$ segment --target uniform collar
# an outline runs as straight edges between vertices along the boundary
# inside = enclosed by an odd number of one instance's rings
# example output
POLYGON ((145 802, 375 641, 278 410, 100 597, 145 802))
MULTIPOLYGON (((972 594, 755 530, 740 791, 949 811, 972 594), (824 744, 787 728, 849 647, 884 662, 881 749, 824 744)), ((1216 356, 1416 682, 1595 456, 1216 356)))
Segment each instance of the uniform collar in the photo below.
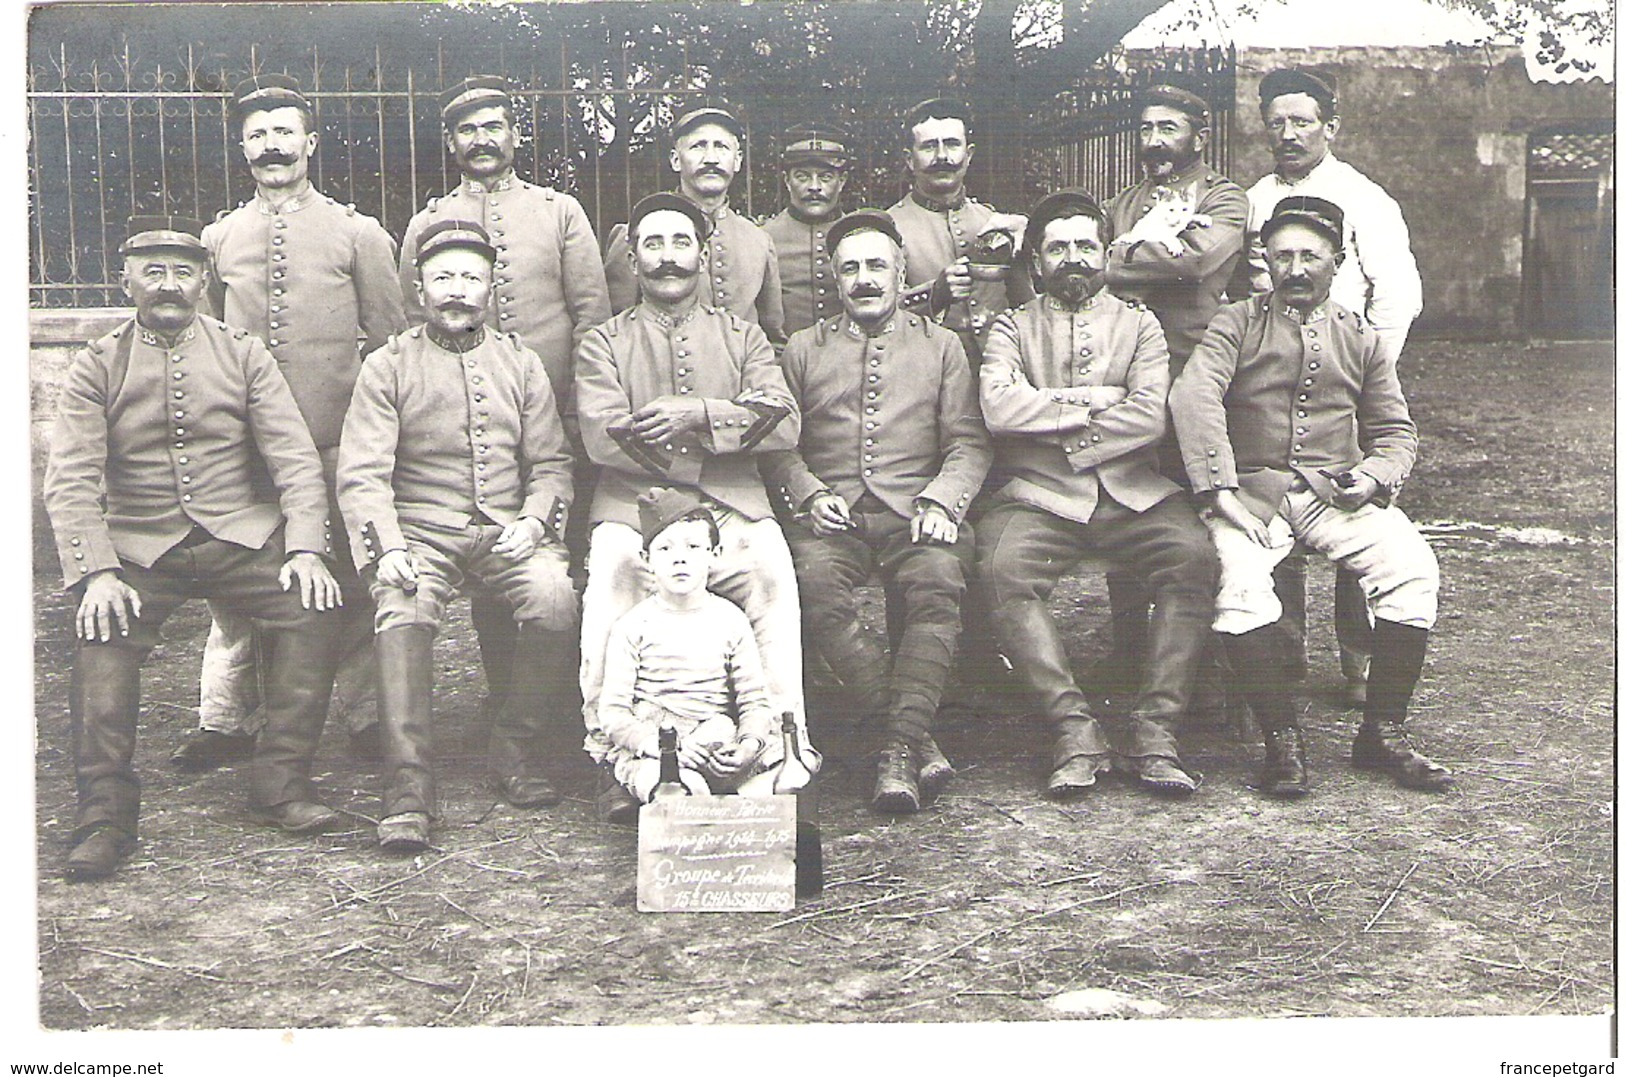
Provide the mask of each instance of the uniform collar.
POLYGON ((255 206, 262 215, 270 216, 293 213, 313 203, 320 196, 313 184, 309 185, 304 192, 286 200, 279 206, 274 206, 256 191, 255 206))
POLYGON ((448 336, 439 331, 431 324, 426 323, 424 327, 425 334, 428 339, 443 350, 459 354, 471 351, 485 341, 486 329, 482 324, 474 333, 461 334, 455 337, 448 336))
POLYGON ((840 218, 838 210, 834 215, 821 219, 814 219, 805 215, 794 206, 786 206, 788 215, 795 221, 813 228, 826 228, 840 218))
POLYGON ((462 180, 461 185, 465 192, 471 194, 481 194, 507 191, 515 186, 520 182, 516 176, 514 170, 510 167, 505 173, 492 181, 481 180, 465 176, 462 180))
POLYGON ((893 333, 897 325, 899 313, 895 312, 882 328, 873 333, 868 332, 860 325, 851 319, 849 315, 842 314, 842 331, 845 336, 857 340, 871 339, 893 333))
POLYGON ((1067 305, 1052 294, 1046 293, 1043 298, 1044 307, 1051 311, 1068 315, 1074 315, 1094 311, 1104 288, 1095 291, 1075 307, 1067 305))
POLYGON ((668 331, 685 326, 691 322, 704 307, 703 303, 695 302, 687 311, 675 318, 647 303, 641 303, 638 307, 650 321, 668 331))
POLYGON ((196 320, 194 314, 194 319, 171 341, 141 325, 137 321, 136 326, 141 343, 166 350, 172 350, 194 338, 196 333, 196 320))
POLYGON ((1149 175, 1144 176, 1144 184, 1151 188, 1181 188, 1207 171, 1207 165, 1199 156, 1195 161, 1182 170, 1162 179, 1155 178, 1149 175))
POLYGON ((962 186, 956 200, 948 202, 940 202, 911 189, 909 197, 914 203, 922 208, 934 213, 942 214, 963 208, 967 200, 967 196, 962 186))
POLYGON ((1327 316, 1327 303, 1323 302, 1306 314, 1301 312, 1299 308, 1283 303, 1273 304, 1288 320, 1301 324, 1309 324, 1325 320, 1327 316))

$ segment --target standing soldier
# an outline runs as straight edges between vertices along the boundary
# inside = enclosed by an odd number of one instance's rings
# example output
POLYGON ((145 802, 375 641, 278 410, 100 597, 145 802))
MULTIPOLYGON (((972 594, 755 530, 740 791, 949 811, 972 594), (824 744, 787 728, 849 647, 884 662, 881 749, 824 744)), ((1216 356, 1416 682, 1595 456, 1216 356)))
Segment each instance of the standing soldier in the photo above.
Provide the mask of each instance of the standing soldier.
MULTIPOLYGON (((575 503, 590 504, 594 469, 581 450, 573 387, 573 351, 587 330, 610 317, 607 285, 596 236, 581 204, 570 195, 521 180, 514 171, 517 136, 512 97, 506 80, 496 76, 472 76, 440 95, 445 141, 463 179, 449 194, 432 200, 409 221, 401 248, 399 275, 409 321, 423 323, 426 313, 417 295, 417 262, 421 234, 436 222, 451 219, 471 220, 484 226, 497 253, 493 271, 488 326, 501 333, 514 333, 543 360, 575 463, 575 503)), ((471 616, 480 643, 489 694, 484 705, 489 714, 499 713, 506 697, 515 627, 509 610, 476 590, 471 599, 471 616)), ((585 558, 585 514, 564 538, 577 566, 585 558)))
MULTIPOLYGON (((728 191, 743 162, 744 126, 730 112, 717 108, 700 108, 680 116, 672 127, 671 169, 679 176, 677 193, 701 209, 708 221, 704 271, 699 278, 697 293, 700 304, 725 310, 759 326, 775 349, 782 348, 786 336, 778 262, 773 241, 763 229, 728 206, 728 191)), ((605 263, 612 308, 619 314, 639 300, 639 282, 630 260, 627 226, 618 225, 611 229, 605 263)))
MULTIPOLYGON (((907 290, 902 301, 906 308, 939 317, 944 324, 959 334, 973 368, 980 360, 980 336, 993 319, 1025 294, 1008 279, 983 279, 972 275, 971 262, 983 256, 977 241, 992 230, 1020 228, 1020 219, 1001 214, 967 196, 963 184, 976 147, 970 140, 971 113, 960 101, 937 97, 914 105, 905 115, 902 129, 912 190, 889 209, 907 250, 907 290)), ((1006 266, 1012 261, 1013 239, 1003 259, 1006 266)))
POLYGON ((1154 792, 1181 797, 1197 787, 1179 760, 1176 736, 1212 617, 1217 558, 1187 497, 1157 469, 1157 446, 1167 424, 1167 353, 1162 331, 1151 312, 1102 290, 1108 238, 1104 213, 1088 193, 1063 189, 1035 205, 1026 235, 1037 282, 1046 294, 1000 317, 991 328, 980 380, 982 410, 995 443, 997 481, 977 530, 978 572, 987 589, 999 644, 1057 729, 1048 793, 1059 798, 1083 792, 1116 762, 1154 792), (1112 744, 1079 687, 1046 602, 1063 572, 1092 552, 1143 571, 1155 601, 1140 689, 1112 744))
POLYGON ((334 646, 340 591, 323 559, 329 552, 328 499, 315 446, 275 359, 256 338, 196 312, 208 278, 207 253, 194 220, 136 217, 130 222, 121 281, 137 316, 75 356, 66 377, 43 490, 67 587, 77 600, 75 652, 70 700, 78 806, 67 877, 81 881, 111 874, 136 841, 140 786, 133 769, 142 666, 168 616, 190 597, 219 601, 263 626, 267 643, 266 724, 252 748, 251 803, 270 822, 294 833, 326 829, 340 818, 316 799, 308 774, 333 683, 334 646), (261 494, 254 479, 261 469, 269 473, 275 499, 261 494))
POLYGON ((1273 283, 1271 292, 1221 309, 1170 395, 1169 402, 1192 485, 1207 497, 1206 515, 1222 569, 1213 627, 1228 637, 1240 682, 1264 735, 1266 754, 1259 787, 1268 794, 1299 797, 1309 790, 1308 768, 1289 677, 1285 638, 1278 627, 1283 610, 1271 580, 1272 568, 1301 542, 1355 573, 1375 615, 1369 693, 1353 750, 1354 766, 1387 771, 1399 785, 1432 792, 1448 787, 1451 773, 1416 750, 1405 730, 1411 696, 1422 672, 1429 633, 1437 614, 1439 571, 1435 556, 1414 525, 1392 501, 1414 464, 1418 437, 1397 379, 1394 358, 1360 316, 1331 298, 1334 276, 1343 261, 1344 218, 1339 206, 1319 197, 1283 197, 1261 230, 1273 283))
POLYGON ((922 787, 929 797, 954 773, 935 743, 930 729, 959 644, 961 602, 974 560, 974 538, 964 516, 986 475, 992 454, 959 338, 921 315, 898 312, 905 266, 901 238, 889 216, 875 210, 849 214, 829 229, 828 242, 845 313, 793 335, 783 356, 786 379, 803 412, 799 447, 764 459, 763 474, 798 511, 788 530, 809 637, 857 699, 865 734, 882 736, 872 807, 881 812, 904 813, 919 810, 922 787), (891 662, 860 625, 856 591, 874 573, 884 581, 889 617, 899 627, 891 662))
MULTIPOLYGON (((1332 282, 1332 298, 1349 311, 1362 315, 1385 355, 1397 364, 1411 326, 1423 306, 1422 282, 1409 241, 1409 232, 1399 205, 1375 182, 1330 152, 1341 125, 1335 88, 1329 80, 1302 68, 1283 68, 1265 75, 1259 85, 1260 110, 1276 169, 1249 189, 1249 274, 1252 295, 1269 291, 1272 283, 1260 232, 1281 199, 1289 195, 1321 197, 1339 206, 1345 217, 1344 258, 1332 282)), ((1371 614, 1354 572, 1339 568, 1335 593, 1335 624, 1349 704, 1358 707, 1364 703, 1371 648, 1371 614)), ((1286 610, 1285 619, 1301 639, 1305 637, 1304 558, 1294 555, 1277 568, 1276 577, 1286 610)), ((1293 653, 1301 664, 1302 647, 1293 653)))
MULTIPOLYGON (((589 332, 577 352, 577 390, 585 448, 603 469, 593 503, 587 586, 583 597, 581 685, 588 751, 602 763, 608 750, 597 714, 606 644, 614 621, 653 591, 653 579, 642 555, 637 498, 655 485, 685 490, 702 499, 718 523, 721 554, 712 564, 711 587, 743 608, 755 631, 770 701, 777 712, 792 711, 804 723, 800 610, 791 553, 772 512, 757 464, 760 454, 794 447, 800 431, 799 412, 763 330, 742 317, 700 302, 696 284, 705 272, 709 217, 696 203, 663 191, 641 199, 630 213, 628 254, 642 299, 635 306, 589 332)), ((618 806, 607 801, 601 807, 611 817, 618 806)))
POLYGON ((368 357, 343 429, 339 494, 357 562, 376 567, 369 581, 377 609, 376 626, 386 779, 379 840, 386 852, 417 852, 427 845, 435 803, 431 751, 432 643, 452 593, 466 578, 501 596, 517 627, 509 684, 514 688, 492 721, 488 757, 497 794, 518 808, 555 804, 560 796, 544 772, 544 744, 570 720, 576 605, 562 540, 571 495, 569 455, 545 364, 516 335, 486 328, 496 249, 479 223, 444 219, 422 230, 417 249, 419 279, 414 290, 428 320, 368 357))
MULTIPOLYGON (((1113 294, 1142 303, 1156 315, 1168 344, 1170 381, 1180 373, 1221 302, 1221 296, 1243 254, 1248 199, 1243 189, 1204 164, 1201 156, 1211 135, 1211 113, 1205 100, 1182 88, 1164 84, 1146 89, 1139 98, 1139 155, 1145 178, 1114 197, 1106 208, 1113 237, 1107 256, 1104 281, 1113 294)), ((1108 572, 1113 647, 1107 675, 1113 695, 1131 693, 1140 682, 1151 597, 1143 581, 1128 569, 1108 572)), ((1165 476, 1184 486, 1186 479, 1171 425, 1160 443, 1160 469, 1165 476)))
POLYGON ((777 252, 787 336, 838 314, 843 309, 826 242, 828 230, 840 215, 840 200, 851 158, 851 135, 843 128, 827 122, 798 125, 786 131, 782 162, 788 205, 763 225, 777 252))
MULTIPOLYGON (((321 457, 328 488, 332 490, 342 423, 363 355, 406 326, 391 239, 376 220, 319 193, 307 175, 318 141, 312 108, 292 77, 266 73, 246 80, 235 91, 243 150, 256 185, 256 197, 205 228, 202 237, 215 266, 211 299, 227 325, 249 331, 269 347, 286 379, 321 457)), ((220 602, 209 603, 214 620, 204 651, 199 730, 171 758, 184 769, 207 769, 250 753, 257 721, 248 702, 256 676, 254 634, 248 619, 220 602)), ((339 638, 341 660, 334 690, 336 709, 345 715, 356 754, 371 758, 378 752, 369 602, 342 550, 334 567, 348 596, 339 638)))

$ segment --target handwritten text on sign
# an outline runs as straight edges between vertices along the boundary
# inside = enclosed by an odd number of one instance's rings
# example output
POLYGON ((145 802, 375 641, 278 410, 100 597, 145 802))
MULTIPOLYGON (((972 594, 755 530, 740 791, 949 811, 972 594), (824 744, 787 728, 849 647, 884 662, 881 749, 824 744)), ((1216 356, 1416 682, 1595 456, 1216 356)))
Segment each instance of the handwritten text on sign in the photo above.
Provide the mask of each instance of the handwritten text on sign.
POLYGON ((642 807, 639 820, 638 910, 648 912, 783 911, 794 906, 795 797, 690 796, 670 798, 642 807))

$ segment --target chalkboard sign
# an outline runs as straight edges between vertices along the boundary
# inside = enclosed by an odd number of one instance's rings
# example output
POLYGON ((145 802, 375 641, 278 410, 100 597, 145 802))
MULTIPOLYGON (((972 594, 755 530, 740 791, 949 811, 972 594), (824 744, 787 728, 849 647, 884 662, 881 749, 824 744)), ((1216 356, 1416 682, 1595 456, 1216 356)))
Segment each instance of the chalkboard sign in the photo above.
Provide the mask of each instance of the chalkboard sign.
POLYGON ((794 906, 796 799, 790 795, 758 797, 734 796, 682 796, 665 798, 644 806, 639 815, 638 910, 646 912, 701 912, 786 911, 794 906))

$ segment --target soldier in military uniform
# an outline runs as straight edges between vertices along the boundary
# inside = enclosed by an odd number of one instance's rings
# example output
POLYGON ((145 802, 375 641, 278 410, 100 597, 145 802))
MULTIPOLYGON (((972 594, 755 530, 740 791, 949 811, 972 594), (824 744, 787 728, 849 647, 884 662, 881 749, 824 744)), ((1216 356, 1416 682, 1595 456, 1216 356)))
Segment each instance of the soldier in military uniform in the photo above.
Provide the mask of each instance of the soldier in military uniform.
MULTIPOLYGON (((573 389, 572 352, 588 329, 610 317, 607 285, 596 235, 580 203, 571 195, 524 181, 513 171, 517 137, 512 99, 507 82, 498 76, 473 76, 446 90, 440 98, 446 145, 463 178, 446 196, 433 199, 409 221, 401 248, 399 275, 409 322, 423 323, 425 313, 416 294, 418 248, 422 232, 436 222, 449 219, 473 220, 485 227, 497 251, 488 324, 500 332, 516 334, 543 359, 561 415, 575 466, 576 503, 590 503, 594 469, 581 450, 573 389)), ((471 617, 479 639, 489 694, 484 709, 495 715, 507 697, 507 675, 512 663, 513 620, 503 605, 476 591, 471 596, 471 617)), ((579 515, 564 539, 577 567, 585 560, 585 515, 579 515)))
POLYGON ((827 122, 797 125, 787 130, 782 157, 783 179, 789 204, 761 226, 772 240, 777 254, 787 336, 842 312, 840 293, 829 259, 828 230, 840 215, 840 200, 851 158, 851 136, 845 129, 827 122))
POLYGON ((70 700, 78 806, 67 876, 79 880, 110 875, 136 841, 140 786, 132 767, 138 717, 140 670, 168 616, 190 597, 220 601, 263 627, 267 639, 266 722, 253 754, 249 799, 267 821, 296 833, 326 829, 339 817, 317 801, 308 774, 331 690, 340 589, 324 561, 330 550, 327 495, 315 446, 275 359, 256 337, 197 313, 208 276, 208 257, 195 220, 137 217, 130 222, 120 283, 136 305, 136 317, 75 356, 66 375, 43 490, 67 587, 77 600, 75 652, 70 700), (256 474, 269 473, 274 499, 257 489, 256 474))
POLYGON ((1109 232, 1105 214, 1088 193, 1073 189, 1051 193, 1034 207, 1027 233, 1029 256, 1045 295, 999 317, 990 332, 980 378, 981 407, 995 444, 997 481, 977 530, 979 576, 986 587, 999 644, 1058 731, 1047 793, 1060 798, 1082 792, 1115 763, 1156 793, 1188 796, 1197 786, 1180 762, 1176 737, 1212 616, 1218 562, 1186 494, 1157 470, 1157 447, 1167 424, 1167 349, 1162 330, 1150 310, 1102 290, 1109 232), (1090 552, 1143 572, 1155 599, 1145 670, 1137 697, 1111 738, 1077 686, 1063 642, 1045 604, 1061 575, 1090 552))
MULTIPOLYGON (((581 688, 589 754, 602 763, 607 749, 596 714, 607 638, 616 618, 653 592, 651 576, 641 554, 637 498, 652 486, 687 489, 701 498, 718 522, 722 550, 713 567, 711 588, 742 607, 755 631, 770 700, 776 712, 792 711, 805 729, 799 611, 791 553, 772 513, 758 468, 760 454, 794 447, 800 431, 799 412, 763 330, 738 315, 702 302, 696 285, 704 274, 710 216, 688 199, 664 191, 641 199, 630 214, 628 255, 642 297, 639 303, 589 332, 577 351, 577 394, 586 451, 603 469, 592 507, 587 586, 583 597, 581 688)), ((618 806, 605 802, 606 815, 618 806)))
POLYGON ((912 190, 888 210, 903 238, 908 257, 904 308, 934 315, 959 334, 974 368, 980 357, 980 337, 993 318, 1028 294, 1021 278, 981 279, 972 276, 970 261, 979 237, 992 228, 1019 229, 1022 221, 968 197, 963 184, 976 147, 970 140, 971 112, 963 102, 938 97, 913 106, 904 116, 903 131, 912 190))
POLYGON ((428 226, 418 238, 416 294, 428 321, 367 356, 345 423, 340 451, 339 494, 356 562, 366 566, 374 603, 386 778, 379 842, 387 851, 414 852, 426 847, 435 804, 430 747, 432 643, 451 595, 467 578, 501 596, 518 626, 509 699, 496 718, 488 741, 491 776, 498 794, 520 808, 556 803, 560 796, 543 772, 543 741, 549 731, 573 725, 570 705, 576 601, 562 541, 571 494, 570 460, 552 386, 543 362, 518 336, 486 327, 494 264, 500 255, 478 222, 445 219, 428 226))
POLYGON ((1392 501, 1414 464, 1418 436, 1399 385, 1395 357, 1364 318, 1331 298, 1334 277, 1344 261, 1344 217, 1338 205, 1312 195, 1281 198, 1262 230, 1273 291, 1221 309, 1170 394, 1169 402, 1192 487, 1204 494, 1204 513, 1220 558, 1221 576, 1213 628, 1227 636, 1239 678, 1265 739, 1266 756, 1259 783, 1264 793, 1297 797, 1309 791, 1308 768, 1291 687, 1288 638, 1271 573, 1301 542, 1355 573, 1374 614, 1368 696, 1352 753, 1354 766, 1386 771, 1403 787, 1437 792, 1450 784, 1450 772, 1415 749, 1406 731, 1409 703, 1422 671, 1429 634, 1437 615, 1439 571, 1435 555, 1414 525, 1392 501))
MULTIPOLYGON (((759 326, 775 349, 782 348, 786 336, 778 262, 773 242, 764 230, 728 205, 728 191, 743 162, 744 126, 730 112, 717 108, 700 108, 680 116, 672 127, 671 169, 678 175, 678 193, 702 210, 710 223, 705 244, 705 270, 697 281, 699 303, 725 310, 759 326)), ((605 261, 612 308, 619 314, 639 300, 639 281, 631 266, 627 225, 617 225, 611 229, 605 261)))
POLYGON ((798 449, 765 458, 762 470, 770 485, 782 487, 796 515, 788 529, 809 637, 859 702, 859 716, 882 740, 872 804, 880 812, 918 811, 922 790, 934 795, 953 773, 930 731, 959 644, 959 607, 974 560, 974 537, 964 516, 986 475, 992 455, 959 337, 922 316, 897 311, 905 270, 901 237, 889 215, 862 210, 839 219, 827 236, 844 313, 793 335, 783 356, 784 375, 803 412, 798 449), (889 617, 898 629, 891 663, 859 623, 856 589, 877 573, 884 583, 889 617))
MULTIPOLYGON (((1242 258, 1248 209, 1246 192, 1204 164, 1201 156, 1211 134, 1211 113, 1204 99, 1180 87, 1162 84, 1145 89, 1138 99, 1140 161, 1145 178, 1119 193, 1106 207, 1112 234, 1105 269, 1106 286, 1117 296, 1139 301, 1156 315, 1168 342, 1170 383, 1181 371, 1220 304, 1224 289, 1242 258)), ((1143 581, 1127 569, 1108 573, 1113 645, 1106 677, 1112 695, 1133 693, 1140 682, 1151 596, 1143 581)), ((1160 468, 1165 476, 1182 485, 1187 481, 1171 426, 1160 444, 1160 468)))
MULTIPOLYGON (((392 241, 377 221, 321 194, 311 184, 307 171, 318 140, 311 107, 292 77, 263 73, 240 84, 235 94, 243 151, 256 184, 256 197, 204 228, 203 239, 213 260, 212 302, 226 324, 247 330, 268 346, 284 374, 322 458, 329 490, 334 480, 340 431, 364 349, 376 348, 405 325, 392 241)), ((214 618, 203 661, 199 731, 175 753, 174 762, 187 769, 205 769, 247 754, 257 722, 251 702, 255 670, 252 627, 232 609, 217 601, 210 606, 214 618)), ((344 610, 334 709, 345 717, 358 756, 377 754, 369 604, 342 547, 334 569, 352 597, 344 610)))

